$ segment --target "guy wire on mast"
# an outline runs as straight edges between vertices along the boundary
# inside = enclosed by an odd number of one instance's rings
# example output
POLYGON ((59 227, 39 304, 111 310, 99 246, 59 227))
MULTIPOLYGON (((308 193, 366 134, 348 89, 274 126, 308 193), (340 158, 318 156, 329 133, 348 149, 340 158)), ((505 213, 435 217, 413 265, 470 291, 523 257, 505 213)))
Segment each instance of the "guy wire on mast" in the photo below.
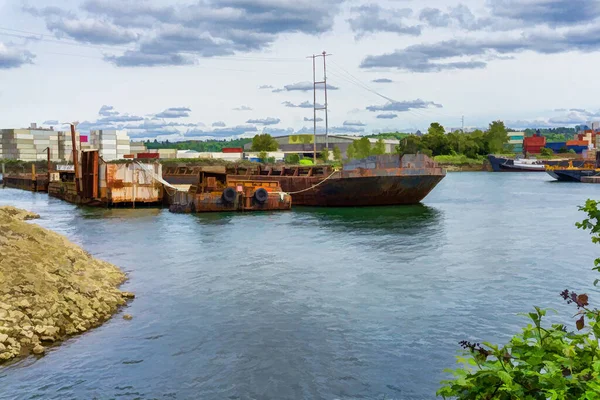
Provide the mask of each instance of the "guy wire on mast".
POLYGON ((325 110, 325 148, 329 151, 328 134, 328 113, 327 90, 326 63, 326 57, 332 55, 327 53, 325 50, 321 54, 309 56, 306 58, 312 58, 313 64, 313 128, 314 132, 313 145, 313 161, 316 165, 317 149, 316 142, 317 144, 316 124, 317 120, 316 115, 317 110, 325 110), (323 107, 317 107, 316 96, 316 90, 318 84, 324 85, 324 97, 325 99, 323 107), (316 81, 316 57, 323 57, 323 81, 316 81))

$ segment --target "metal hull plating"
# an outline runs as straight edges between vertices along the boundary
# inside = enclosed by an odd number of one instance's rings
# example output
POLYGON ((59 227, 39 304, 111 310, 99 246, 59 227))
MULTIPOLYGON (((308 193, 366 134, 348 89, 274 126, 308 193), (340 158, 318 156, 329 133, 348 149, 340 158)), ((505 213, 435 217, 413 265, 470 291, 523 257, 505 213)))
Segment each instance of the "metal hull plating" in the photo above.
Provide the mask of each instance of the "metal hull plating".
POLYGON ((3 184, 5 187, 18 189, 30 191, 35 192, 48 192, 48 174, 38 174, 34 180, 30 174, 21 174, 19 175, 7 175, 3 177, 3 184))
MULTIPOLYGON (((488 159, 492 168, 493 172, 544 172, 544 169, 534 169, 522 168, 514 164, 514 159, 503 157, 497 157, 493 155, 488 155, 488 159)), ((552 166, 568 166, 569 161, 571 161, 574 167, 579 167, 584 166, 585 160, 539 160, 545 165, 552 166)))
POLYGON ((312 189, 309 188, 320 183, 326 177, 301 177, 252 175, 245 178, 255 180, 278 180, 284 192, 292 193, 293 205, 332 207, 348 207, 371 206, 400 205, 416 204, 422 201, 446 175, 382 175, 376 176, 333 177, 312 189), (307 191, 300 193, 293 193, 303 190, 307 191))
POLYGON ((581 182, 582 178, 589 177, 597 176, 598 172, 591 170, 576 170, 578 169, 571 170, 567 169, 563 170, 559 170, 555 169, 556 170, 547 170, 548 174, 559 181, 570 182, 581 182))

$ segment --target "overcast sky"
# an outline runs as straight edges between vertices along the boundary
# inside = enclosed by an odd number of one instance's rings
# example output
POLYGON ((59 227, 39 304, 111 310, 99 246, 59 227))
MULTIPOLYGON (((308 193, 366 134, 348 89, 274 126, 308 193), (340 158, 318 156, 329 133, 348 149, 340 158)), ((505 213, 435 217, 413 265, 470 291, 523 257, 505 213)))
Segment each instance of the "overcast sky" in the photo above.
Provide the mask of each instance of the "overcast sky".
MULTIPOLYGON (((34 122, 56 125, 68 121, 81 121, 79 129, 125 127, 133 137, 173 139, 248 136, 264 131, 277 135, 313 131, 312 60, 305 57, 327 51, 329 123, 331 133, 370 133, 376 131, 426 129, 430 122, 438 121, 448 128, 460 127, 463 114, 466 127, 485 127, 490 121, 500 119, 513 127, 569 126, 600 118, 598 67, 600 63, 600 0, 467 0, 459 2, 436 0, 394 0, 374 2, 331 0, 148 0, 0 0, 0 128, 22 127, 34 122)), ((323 78, 322 58, 317 58, 317 79, 323 78)), ((317 127, 324 128, 324 112, 317 112, 317 127)), ((322 90, 317 93, 317 104, 325 104, 322 90)))

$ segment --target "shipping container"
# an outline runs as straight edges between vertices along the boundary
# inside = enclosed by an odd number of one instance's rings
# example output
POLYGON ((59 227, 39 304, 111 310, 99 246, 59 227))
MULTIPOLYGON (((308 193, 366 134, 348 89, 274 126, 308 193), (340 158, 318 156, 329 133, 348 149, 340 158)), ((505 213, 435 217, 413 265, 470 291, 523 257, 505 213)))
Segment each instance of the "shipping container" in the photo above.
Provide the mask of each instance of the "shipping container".
POLYGON ((158 159, 159 157, 159 153, 137 153, 136 158, 145 159, 158 159))
POLYGON ((224 153, 243 153, 243 148, 223 148, 222 151, 224 153))

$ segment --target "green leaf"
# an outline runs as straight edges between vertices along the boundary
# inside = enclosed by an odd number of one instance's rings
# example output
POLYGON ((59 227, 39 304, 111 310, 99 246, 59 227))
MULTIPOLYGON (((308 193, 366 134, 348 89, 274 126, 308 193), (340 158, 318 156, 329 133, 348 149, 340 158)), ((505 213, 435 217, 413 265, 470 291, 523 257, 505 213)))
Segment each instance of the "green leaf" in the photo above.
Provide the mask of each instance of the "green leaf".
POLYGON ((507 372, 503 371, 498 371, 498 375, 502 382, 508 385, 512 384, 513 383, 513 379, 512 378, 507 372))

